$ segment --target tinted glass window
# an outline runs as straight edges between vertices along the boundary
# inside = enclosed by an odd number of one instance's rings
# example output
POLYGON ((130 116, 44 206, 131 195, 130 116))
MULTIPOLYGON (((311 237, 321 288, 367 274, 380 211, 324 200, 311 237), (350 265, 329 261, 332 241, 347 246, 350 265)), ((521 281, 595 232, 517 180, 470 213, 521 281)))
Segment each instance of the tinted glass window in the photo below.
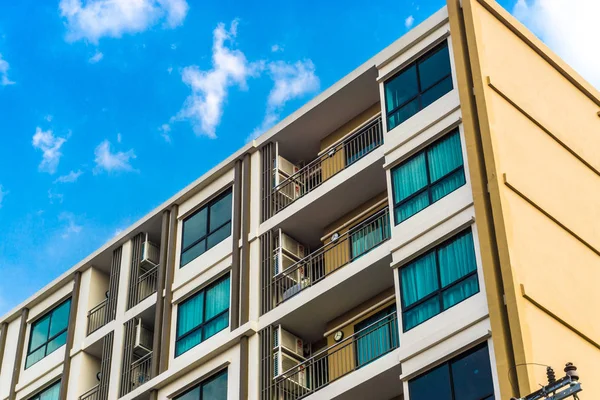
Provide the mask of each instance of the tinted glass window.
POLYGON ((36 363, 66 343, 67 332, 69 319, 71 300, 69 299, 58 306, 40 318, 32 324, 25 366, 27 368, 36 363))
POLYGON ((230 236, 231 232, 232 206, 232 191, 230 189, 210 202, 194 214, 183 221, 183 234, 180 267, 185 265, 230 236))
POLYGON ((423 375, 410 381, 409 384, 410 400, 453 400, 449 369, 447 365, 442 365, 423 375))
POLYGON ((226 370, 202 382, 197 386, 177 397, 173 400, 227 400, 227 376, 228 378, 227 370, 226 370))

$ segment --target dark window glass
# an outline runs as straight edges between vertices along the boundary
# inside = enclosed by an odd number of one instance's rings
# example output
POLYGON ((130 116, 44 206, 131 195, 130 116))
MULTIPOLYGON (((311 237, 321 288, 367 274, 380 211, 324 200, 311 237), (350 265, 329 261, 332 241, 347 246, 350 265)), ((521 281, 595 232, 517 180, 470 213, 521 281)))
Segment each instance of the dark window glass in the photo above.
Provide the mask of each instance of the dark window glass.
POLYGON ((402 314, 403 318, 403 330, 407 331, 478 292, 479 290, 477 271, 472 231, 468 229, 440 245, 403 267, 399 269, 400 278, 402 314))
POLYGON ((449 53, 447 41, 440 45, 401 71, 384 84, 388 132, 400 124, 453 89, 449 53))
POLYGON ((32 324, 27 356, 25 366, 26 369, 39 361, 66 343, 67 332, 69 319, 71 300, 69 299, 58 306, 40 318, 32 324))
POLYGON ((28 400, 58 400, 59 398, 61 384, 60 380, 35 395, 29 398, 28 400))
POLYGON ((230 286, 229 274, 213 283, 190 298, 181 303, 178 307, 177 318, 177 332, 175 348, 175 356, 177 357, 212 336, 221 331, 229 326, 230 286))
POLYGON ((175 398, 174 400, 227 400, 227 370, 225 370, 199 384, 185 393, 175 398))
POLYGON ((182 267, 231 235, 232 203, 232 192, 230 188, 229 190, 220 195, 194 214, 183 221, 183 234, 180 267, 182 267))
POLYGON ((427 207, 466 183, 463 163, 462 150, 459 131, 454 131, 426 148, 391 170, 394 207, 395 223, 398 224, 427 207))
POLYGON ((434 369, 429 372, 414 379, 409 382, 409 390, 411 400, 453 400, 450 376, 450 371, 447 365, 445 364, 434 369))
POLYGON ((494 400, 493 384, 487 344, 484 344, 443 364, 420 376, 409 381, 409 392, 411 400, 494 400))

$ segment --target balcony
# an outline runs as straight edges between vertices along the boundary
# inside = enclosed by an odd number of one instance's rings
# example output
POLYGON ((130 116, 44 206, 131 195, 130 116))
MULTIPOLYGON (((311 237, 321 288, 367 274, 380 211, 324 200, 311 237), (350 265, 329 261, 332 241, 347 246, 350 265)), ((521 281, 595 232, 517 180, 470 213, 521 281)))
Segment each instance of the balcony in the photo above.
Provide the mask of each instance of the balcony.
POLYGON ((154 244, 150 239, 150 233, 137 235, 133 240, 134 254, 131 267, 129 295, 128 302, 128 309, 132 308, 153 294, 157 292, 158 275, 160 252, 160 245, 154 244))
POLYGON ((106 299, 93 308, 88 312, 87 336, 99 329, 105 325, 109 322, 109 316, 107 311, 108 305, 108 299, 106 299))
MULTIPOLYGON (((100 384, 98 384, 85 393, 80 396, 78 400, 101 400, 103 399, 100 384)), ((106 388, 103 390, 105 391, 108 389, 106 388)))
MULTIPOLYGON (((340 235, 335 234, 331 241, 307 256, 287 267, 275 275, 268 287, 263 290, 271 294, 275 307, 288 300, 292 297, 324 279, 334 272, 364 255, 390 239, 390 230, 389 211, 387 207, 370 216, 360 223, 340 235)), ((284 265, 283 256, 275 252, 274 257, 275 270, 284 265)))
POLYGON ((269 205, 267 215, 272 216, 278 213, 299 199, 310 193, 337 174, 355 163, 383 144, 383 135, 381 121, 381 117, 377 116, 355 132, 349 135, 341 141, 324 150, 317 158, 302 167, 298 168, 277 154, 273 171, 273 188, 267 192, 263 202, 269 205))
POLYGON ((273 398, 280 400, 296 400, 309 396, 335 381, 349 374, 374 362, 399 347, 398 325, 396 312, 395 311, 361 329, 344 339, 318 352, 311 357, 287 370, 275 377, 269 390, 273 398))
POLYGON ((130 367, 122 374, 122 381, 124 394, 131 392, 151 379, 152 351, 132 363, 130 367))

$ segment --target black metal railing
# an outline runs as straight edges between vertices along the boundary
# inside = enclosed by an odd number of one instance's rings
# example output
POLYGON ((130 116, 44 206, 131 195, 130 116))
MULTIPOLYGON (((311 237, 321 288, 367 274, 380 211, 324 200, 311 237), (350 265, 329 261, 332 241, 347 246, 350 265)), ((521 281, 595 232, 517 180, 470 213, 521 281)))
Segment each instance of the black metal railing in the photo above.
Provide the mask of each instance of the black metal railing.
POLYGON ((140 275, 138 279, 137 290, 137 304, 157 291, 158 266, 153 266, 152 268, 140 275))
POLYGON ((125 394, 130 392, 142 385, 151 379, 152 351, 141 358, 133 362, 128 370, 125 371, 122 377, 124 385, 124 392, 125 394))
POLYGON ((381 116, 378 116, 356 132, 343 141, 326 150, 323 154, 286 179, 274 186, 269 196, 273 204, 273 214, 277 213, 308 193, 314 190, 324 182, 365 156, 383 144, 383 138, 381 116))
POLYGON ((395 311, 339 342, 319 352, 305 361, 275 377, 272 384, 272 392, 277 400, 296 400, 307 396, 317 391, 332 382, 372 362, 399 347, 397 314, 395 311))
MULTIPOLYGON (((390 238, 390 228, 389 211, 386 207, 365 220, 312 253, 275 275, 271 282, 275 307, 298 293, 320 281, 330 274, 365 254, 390 238)), ((274 262, 277 266, 280 260, 275 259, 274 262)))
POLYGON ((106 299, 93 308, 88 312, 88 316, 87 335, 89 335, 100 328, 108 323, 108 318, 109 316, 107 311, 108 299, 106 299))

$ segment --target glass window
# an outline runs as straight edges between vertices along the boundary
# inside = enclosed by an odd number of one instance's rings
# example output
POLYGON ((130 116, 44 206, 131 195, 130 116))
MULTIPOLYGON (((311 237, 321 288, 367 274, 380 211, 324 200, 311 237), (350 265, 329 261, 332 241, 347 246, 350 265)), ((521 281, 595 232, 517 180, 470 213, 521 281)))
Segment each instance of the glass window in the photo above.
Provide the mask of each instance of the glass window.
POLYGON ((178 356, 229 326, 230 284, 229 274, 227 275, 183 302, 178 306, 177 323, 177 336, 175 348, 175 356, 178 356))
POLYGON ((456 130, 434 143, 391 170, 394 205, 395 223, 398 224, 465 184, 465 178, 459 130, 456 130))
POLYGON ((479 291, 476 263, 472 232, 468 229, 433 249, 400 269, 401 302, 403 315, 403 329, 407 331, 445 310, 473 295, 479 291))
POLYGON ((388 132, 453 89, 449 52, 447 42, 440 45, 401 71, 385 83, 384 87, 385 95, 388 132))
POLYGON ((175 398, 174 400, 227 400, 227 370, 226 370, 202 382, 182 395, 175 398))
POLYGON ((231 235, 232 203, 232 190, 230 189, 220 195, 194 214, 183 221, 183 233, 181 258, 180 267, 182 267, 231 235))
POLYGON ((59 398, 61 384, 60 380, 42 391, 31 397, 27 400, 58 400, 59 398))
POLYGON ((32 324, 27 356, 26 358, 25 369, 36 363, 57 349, 66 344, 67 332, 69 319, 71 300, 69 299, 40 318, 32 324))
POLYGON ((411 400, 427 400, 431 399, 442 400, 494 400, 493 384, 487 344, 484 344, 443 364, 420 376, 409 381, 409 392, 411 400))

